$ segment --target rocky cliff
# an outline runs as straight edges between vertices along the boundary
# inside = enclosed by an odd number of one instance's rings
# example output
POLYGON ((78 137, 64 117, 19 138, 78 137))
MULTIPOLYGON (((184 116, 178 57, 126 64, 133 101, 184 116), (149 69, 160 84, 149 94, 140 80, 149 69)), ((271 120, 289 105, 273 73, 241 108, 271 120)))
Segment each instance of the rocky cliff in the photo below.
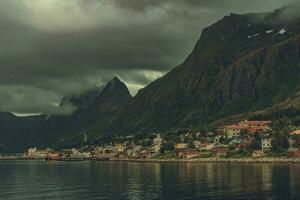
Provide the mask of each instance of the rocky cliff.
POLYGON ((299 91, 300 83, 300 20, 288 20, 281 17, 287 7, 270 13, 250 14, 242 15, 230 14, 208 28, 204 29, 201 36, 192 52, 184 62, 163 77, 150 84, 139 92, 125 107, 105 130, 106 134, 119 133, 159 131, 182 128, 197 128, 211 123, 216 120, 233 115, 264 109, 280 103, 299 91))

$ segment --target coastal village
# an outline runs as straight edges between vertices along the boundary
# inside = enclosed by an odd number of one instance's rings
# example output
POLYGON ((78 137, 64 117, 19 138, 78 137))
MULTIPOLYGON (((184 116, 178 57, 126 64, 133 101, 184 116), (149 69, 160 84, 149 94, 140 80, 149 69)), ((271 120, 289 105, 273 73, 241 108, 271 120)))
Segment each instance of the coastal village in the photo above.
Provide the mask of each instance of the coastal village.
MULTIPOLYGON (((99 144, 81 146, 77 148, 63 149, 58 151, 50 149, 44 149, 30 148, 26 153, 16 156, 20 159, 39 159, 63 161, 98 160, 191 160, 197 160, 213 158, 215 159, 238 158, 260 158, 273 156, 277 157, 294 158, 300 158, 300 127, 289 126, 287 134, 282 130, 274 131, 272 127, 272 121, 251 121, 245 120, 238 123, 231 124, 217 128, 214 132, 207 131, 205 132, 187 132, 165 135, 154 133, 145 138, 140 138, 136 136, 119 136, 114 138, 110 141, 103 142, 99 144)), ((3 160, 6 157, 0 156, 3 160)))

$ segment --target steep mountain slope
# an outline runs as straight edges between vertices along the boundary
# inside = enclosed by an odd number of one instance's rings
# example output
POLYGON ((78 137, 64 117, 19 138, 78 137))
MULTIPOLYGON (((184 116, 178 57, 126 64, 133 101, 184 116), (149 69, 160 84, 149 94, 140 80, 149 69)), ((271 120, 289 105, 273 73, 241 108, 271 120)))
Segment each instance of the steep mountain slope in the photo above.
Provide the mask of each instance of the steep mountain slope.
POLYGON ((253 112, 245 113, 240 114, 227 117, 217 120, 212 123, 213 126, 219 126, 224 124, 233 123, 243 120, 246 118, 251 120, 252 119, 272 119, 270 120, 278 119, 283 117, 287 117, 291 119, 294 125, 300 126, 300 92, 299 92, 294 95, 293 95, 284 101, 271 107, 253 112))
POLYGON ((69 116, 49 116, 43 115, 31 117, 17 117, 12 114, 0 112, 0 152, 22 152, 30 147, 35 146, 43 148, 46 147, 59 147, 73 146, 87 139, 86 136, 85 131, 97 125, 104 123, 108 123, 115 114, 132 98, 125 84, 117 78, 113 78, 104 88, 95 88, 81 92, 81 94, 73 95, 63 98, 61 105, 72 104, 77 108, 73 114, 69 116))
POLYGON ((270 13, 240 15, 232 14, 203 30, 202 34, 193 51, 184 62, 166 75, 150 84, 139 92, 108 126, 98 128, 107 134, 120 133, 155 131, 163 131, 173 129, 199 127, 221 118, 236 114, 258 110, 278 104, 294 94, 300 89, 300 19, 287 21, 281 17, 287 7, 270 13))
POLYGON ((17 117, 11 113, 0 112, 0 151, 9 152, 21 152, 32 145, 29 144, 39 144, 40 147, 45 147, 50 139, 48 134, 42 131, 45 124, 45 116, 21 117, 17 117))
POLYGON ((81 95, 76 95, 63 99, 62 105, 66 103, 70 103, 77 107, 77 109, 71 117, 66 117, 63 119, 60 117, 55 116, 50 118, 47 122, 54 124, 52 132, 55 133, 60 133, 57 140, 55 146, 59 147, 66 146, 71 146, 79 143, 88 140, 87 130, 91 129, 95 126, 108 123, 124 105, 128 103, 131 98, 132 98, 126 85, 117 78, 115 77, 102 89, 96 89, 85 91, 81 95))

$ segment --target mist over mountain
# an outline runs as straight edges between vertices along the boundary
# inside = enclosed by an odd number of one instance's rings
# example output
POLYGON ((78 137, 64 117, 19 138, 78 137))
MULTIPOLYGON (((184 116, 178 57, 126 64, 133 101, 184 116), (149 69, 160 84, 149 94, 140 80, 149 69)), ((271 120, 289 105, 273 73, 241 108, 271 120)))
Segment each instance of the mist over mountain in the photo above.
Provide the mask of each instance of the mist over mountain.
POLYGON ((192 52, 184 62, 163 77, 155 81, 140 91, 125 107, 106 129, 107 134, 114 133, 144 132, 155 131, 167 131, 173 129, 187 128, 192 129, 208 125, 216 120, 241 113, 252 112, 273 106, 282 102, 299 91, 300 78, 300 20, 282 20, 285 12, 290 6, 270 13, 246 14, 247 15, 230 14, 211 26, 204 29, 201 36, 192 52))
POLYGON ((18 117, 9 113, 0 112, 0 126, 1 130, 0 135, 0 151, 13 152, 21 152, 32 146, 36 146, 42 148, 59 146, 62 147, 77 145, 84 141, 86 130, 100 124, 108 122, 131 98, 129 91, 125 84, 115 77, 102 88, 94 88, 86 90, 79 94, 72 95, 62 98, 61 107, 66 105, 75 107, 75 109, 71 115, 45 115, 26 117, 18 117))
POLYGON ((72 113, 64 116, 52 115, 43 115, 31 117, 17 117, 9 113, 0 113, 0 151, 20 152, 31 146, 62 148, 87 144, 106 136, 159 132, 166 132, 181 129, 197 130, 209 127, 216 127, 225 123, 232 122, 247 118, 252 119, 276 119, 287 115, 295 123, 300 124, 299 116, 300 112, 299 102, 300 82, 300 24, 299 15, 296 9, 299 4, 295 4, 267 13, 230 14, 203 30, 201 36, 190 54, 183 63, 176 67, 164 76, 158 79, 139 91, 136 96, 132 98, 126 85, 117 78, 114 78, 103 87, 99 88, 95 87, 63 98, 60 104, 61 110, 67 106, 73 108, 72 113))

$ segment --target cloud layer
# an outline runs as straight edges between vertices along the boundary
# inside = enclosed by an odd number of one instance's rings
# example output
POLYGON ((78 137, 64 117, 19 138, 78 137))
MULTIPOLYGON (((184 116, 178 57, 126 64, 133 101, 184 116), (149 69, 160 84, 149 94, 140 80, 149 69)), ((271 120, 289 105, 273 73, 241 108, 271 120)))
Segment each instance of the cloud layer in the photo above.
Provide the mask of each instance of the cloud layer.
POLYGON ((0 110, 21 113, 64 113, 56 107, 62 96, 80 91, 95 84, 101 85, 116 75, 126 82, 133 94, 151 81, 161 76, 175 66, 181 63, 191 50, 199 37, 202 29, 230 12, 239 13, 269 11, 296 1, 292 0, 250 0, 222 0, 99 0, 10 0, 8 1, 0 1, 0 38, 0 110))

